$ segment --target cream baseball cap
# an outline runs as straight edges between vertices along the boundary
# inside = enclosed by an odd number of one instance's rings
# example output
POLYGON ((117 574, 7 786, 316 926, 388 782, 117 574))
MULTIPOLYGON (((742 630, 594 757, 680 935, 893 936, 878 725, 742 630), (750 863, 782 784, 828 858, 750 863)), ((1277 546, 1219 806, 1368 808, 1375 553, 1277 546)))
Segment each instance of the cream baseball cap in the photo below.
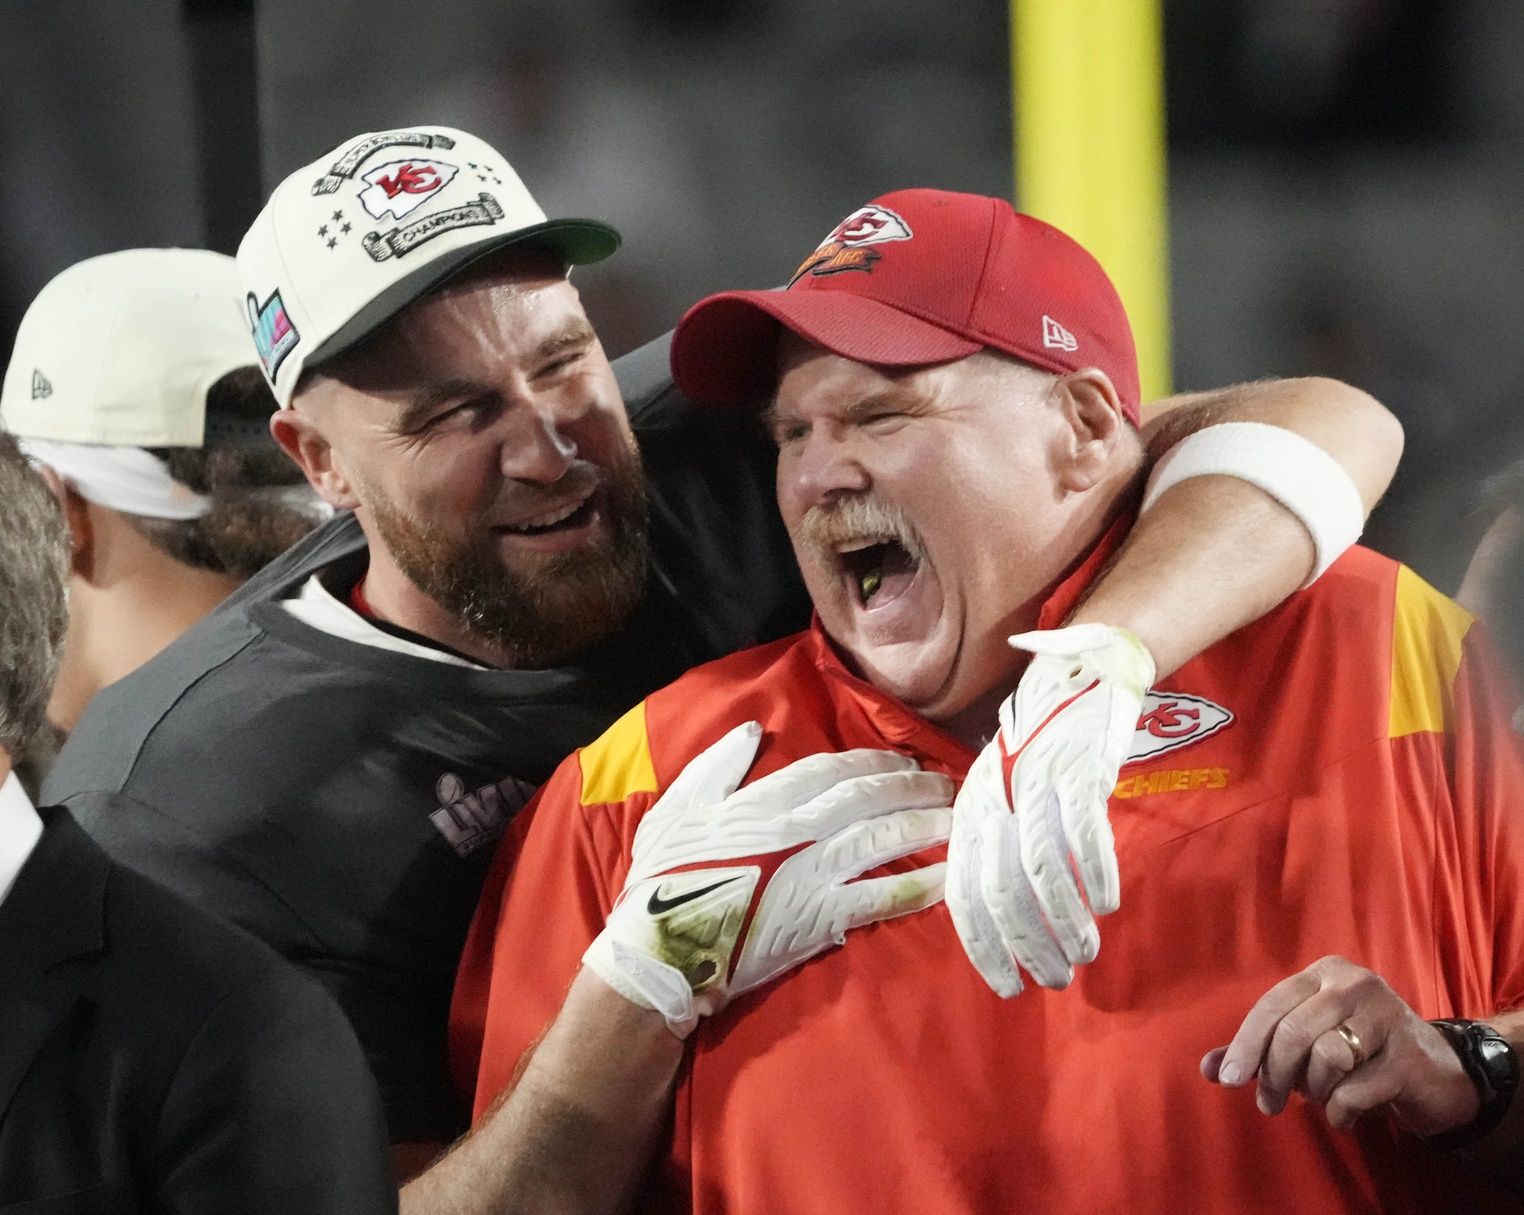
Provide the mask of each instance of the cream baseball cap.
POLYGON ((589 219, 548 219, 503 156, 474 135, 447 127, 422 126, 359 135, 282 180, 240 244, 237 259, 245 294, 245 331, 252 336, 259 361, 281 407, 288 406, 302 371, 342 352, 488 251, 528 242, 556 253, 568 266, 598 261, 615 252, 621 238, 611 226, 589 219))
POLYGON ((208 388, 229 371, 252 364, 235 265, 231 257, 209 251, 184 249, 134 249, 89 258, 62 271, 41 290, 22 319, 0 393, 0 427, 22 438, 64 443, 139 447, 202 446, 208 388))

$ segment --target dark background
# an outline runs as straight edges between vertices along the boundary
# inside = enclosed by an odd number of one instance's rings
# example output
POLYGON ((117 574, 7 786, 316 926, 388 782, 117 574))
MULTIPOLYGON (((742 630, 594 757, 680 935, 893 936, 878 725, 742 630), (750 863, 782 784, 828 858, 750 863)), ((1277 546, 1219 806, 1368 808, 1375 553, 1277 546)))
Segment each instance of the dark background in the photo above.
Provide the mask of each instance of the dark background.
MULTIPOLYGON (((1008 27, 1005 0, 879 0, 868 6, 820 0, 433 0, 203 2, 91 0, 45 4, 5 0, 0 3, 0 132, 7 150, 0 185, 0 343, 7 352, 22 308, 48 278, 81 257, 128 246, 209 244, 229 251, 269 186, 351 133, 422 121, 466 127, 503 149, 548 211, 609 218, 627 237, 620 257, 577 276, 612 355, 672 326, 686 304, 713 288, 777 284, 841 215, 884 189, 923 184, 1009 195, 1012 189, 1008 27)), ((1482 520, 1475 501, 1479 478, 1524 453, 1524 343, 1516 336, 1524 322, 1524 3, 1507 0, 1166 0, 1175 384, 1197 388, 1272 374, 1331 373, 1371 390, 1402 417, 1409 437, 1404 469, 1367 538, 1452 591, 1482 520)))

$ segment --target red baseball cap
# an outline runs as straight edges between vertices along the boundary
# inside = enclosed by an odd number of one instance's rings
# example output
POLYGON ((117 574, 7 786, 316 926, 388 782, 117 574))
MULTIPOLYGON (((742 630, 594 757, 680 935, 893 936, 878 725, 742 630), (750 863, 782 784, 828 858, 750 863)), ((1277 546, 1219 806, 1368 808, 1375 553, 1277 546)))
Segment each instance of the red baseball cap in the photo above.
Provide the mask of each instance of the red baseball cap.
POLYGON ((923 366, 957 360, 988 346, 1057 374, 1095 365, 1111 378, 1130 421, 1137 425, 1140 393, 1134 342, 1121 299, 1097 260, 1067 235, 995 198, 927 188, 887 193, 851 214, 806 258, 783 291, 732 291, 709 296, 693 306, 678 324, 671 347, 671 370, 679 389, 698 402, 733 405, 762 403, 776 387, 776 344, 780 324, 815 345, 852 360, 883 368, 923 366))

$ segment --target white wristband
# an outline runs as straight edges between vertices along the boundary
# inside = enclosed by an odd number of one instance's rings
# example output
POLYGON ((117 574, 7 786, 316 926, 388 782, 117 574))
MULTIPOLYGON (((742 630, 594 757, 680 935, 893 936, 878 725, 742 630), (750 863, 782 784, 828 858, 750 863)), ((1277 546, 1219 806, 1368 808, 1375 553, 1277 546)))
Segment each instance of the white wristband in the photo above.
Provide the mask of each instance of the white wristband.
POLYGON ((1355 484, 1343 467, 1318 445, 1291 431, 1264 423, 1236 422, 1209 426, 1181 440, 1158 462, 1149 479, 1142 506, 1146 512, 1163 493, 1183 480, 1206 475, 1227 475, 1255 485, 1297 517, 1315 544, 1315 564, 1303 587, 1310 585, 1361 536, 1366 512, 1355 484))

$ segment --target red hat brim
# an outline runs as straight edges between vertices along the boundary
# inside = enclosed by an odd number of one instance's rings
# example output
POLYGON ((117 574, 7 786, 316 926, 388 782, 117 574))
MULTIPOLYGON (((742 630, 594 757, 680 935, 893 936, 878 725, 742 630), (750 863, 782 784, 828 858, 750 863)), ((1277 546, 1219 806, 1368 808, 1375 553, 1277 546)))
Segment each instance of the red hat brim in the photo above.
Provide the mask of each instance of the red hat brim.
POLYGON ((723 405, 762 405, 771 398, 777 383, 776 352, 780 324, 807 341, 842 357, 878 367, 910 367, 943 363, 977 352, 984 345, 872 298, 844 291, 817 288, 809 291, 741 291, 721 293, 699 301, 684 315, 673 335, 670 364, 675 384, 694 402, 723 405))

